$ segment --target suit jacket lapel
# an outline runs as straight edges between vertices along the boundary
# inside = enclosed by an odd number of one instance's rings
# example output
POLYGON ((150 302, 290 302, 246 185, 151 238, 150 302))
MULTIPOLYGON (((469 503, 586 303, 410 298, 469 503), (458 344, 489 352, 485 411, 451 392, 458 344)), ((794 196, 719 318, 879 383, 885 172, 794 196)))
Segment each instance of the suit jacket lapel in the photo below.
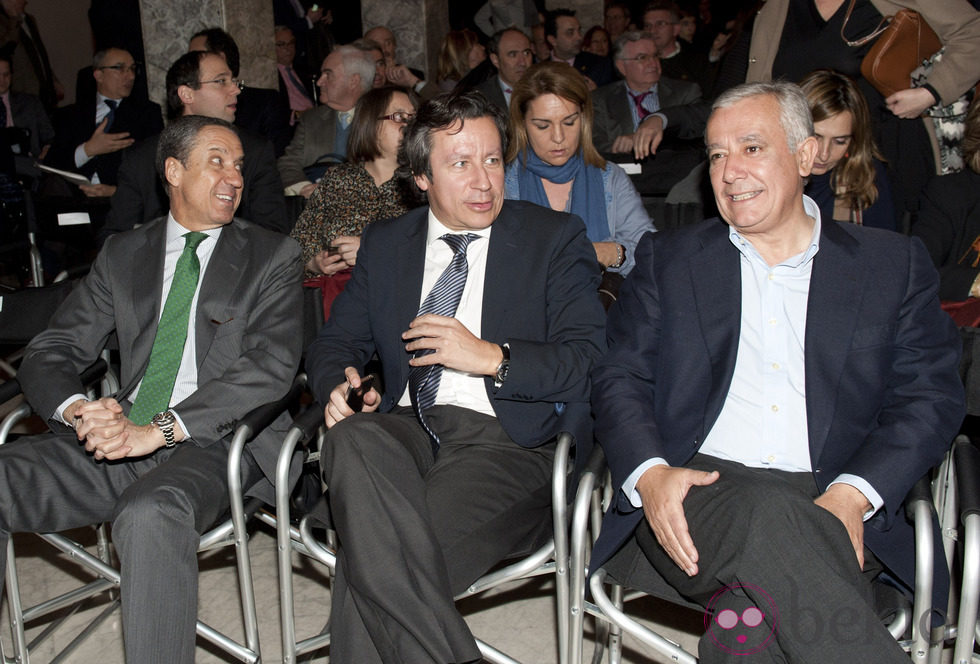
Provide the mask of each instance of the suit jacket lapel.
MULTIPOLYGON (((400 321, 403 326, 398 333, 408 328, 408 323, 416 317, 420 303, 425 257, 429 207, 425 206, 410 213, 417 215, 407 227, 403 246, 389 248, 392 262, 390 271, 378 277, 388 279, 393 286, 394 302, 397 313, 395 320, 400 321)), ((399 364, 397 385, 400 390, 407 384, 410 368, 408 364, 409 354, 402 351, 403 361, 399 364)), ((395 342, 401 344, 400 338, 396 338, 395 342)))
POLYGON ((823 220, 819 251, 814 258, 807 305, 807 318, 804 344, 807 422, 812 464, 816 467, 834 418, 834 391, 845 368, 846 352, 860 317, 857 308, 863 300, 864 267, 854 256, 855 241, 833 221, 823 220))
POLYGON ((229 321, 225 308, 243 275, 248 273, 248 265, 242 265, 242 257, 249 254, 245 249, 246 239, 236 220, 223 228, 207 266, 199 292, 195 318, 196 360, 199 372, 219 326, 229 321))
POLYGON ((485 339, 499 338, 499 330, 509 308, 524 300, 523 286, 524 280, 522 276, 529 259, 522 254, 523 243, 520 239, 520 223, 509 211, 507 202, 504 207, 493 224, 487 256, 487 267, 485 276, 481 322, 481 337, 485 339))
POLYGON ((714 422, 722 407, 733 376, 740 332, 741 299, 740 254, 731 243, 726 229, 708 225, 702 232, 702 251, 690 259, 690 272, 695 298, 695 307, 699 316, 702 336, 708 351, 711 375, 711 390, 706 401, 703 437, 714 422))

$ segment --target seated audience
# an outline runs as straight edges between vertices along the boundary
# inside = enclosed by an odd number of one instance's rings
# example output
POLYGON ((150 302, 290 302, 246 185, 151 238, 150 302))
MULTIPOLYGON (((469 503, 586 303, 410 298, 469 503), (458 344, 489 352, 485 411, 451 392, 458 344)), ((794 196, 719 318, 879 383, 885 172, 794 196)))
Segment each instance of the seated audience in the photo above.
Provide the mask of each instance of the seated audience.
POLYGON ((335 48, 324 60, 317 83, 321 105, 304 114, 297 126, 292 140, 277 164, 287 195, 300 195, 308 199, 315 189, 315 184, 304 170, 327 156, 339 162, 345 158, 347 141, 356 102, 365 93, 373 87, 376 69, 372 53, 353 46, 346 45, 335 48))
POLYGON ((304 69, 295 62, 296 50, 296 39, 292 31, 287 26, 275 26, 275 41, 280 101, 290 109, 290 125, 294 125, 302 114, 314 107, 314 92, 313 77, 309 76, 304 69))
MULTIPOLYGON (((699 644, 702 663, 744 661, 908 663, 908 656, 879 621, 870 581, 885 570, 892 581, 911 587, 914 570, 914 532, 904 516, 903 502, 911 486, 942 458, 964 415, 963 388, 958 375, 960 337, 936 298, 938 279, 921 244, 899 234, 826 221, 802 188, 818 151, 806 99, 797 85, 780 81, 736 86, 716 99, 706 133, 711 184, 722 218, 643 238, 637 250, 637 263, 608 319, 609 350, 591 375, 597 438, 609 462, 615 494, 591 556, 591 569, 601 567, 622 545, 639 546, 644 558, 680 595, 711 610, 762 613, 762 622, 751 632, 708 628, 699 644)), ((933 607, 945 607, 946 565, 938 565, 933 607)))
POLYGON ((428 99, 439 94, 439 87, 434 83, 426 80, 425 73, 417 69, 408 67, 398 61, 396 54, 397 43, 394 33, 385 26, 377 26, 364 33, 364 38, 373 41, 381 46, 386 62, 386 75, 389 83, 398 86, 412 89, 419 94, 422 99, 428 99))
POLYGON ((373 81, 373 88, 379 88, 389 85, 387 78, 387 63, 380 45, 369 39, 362 38, 352 41, 350 45, 369 54, 373 60, 375 65, 375 75, 373 81))
POLYGON ((696 104, 701 101, 701 91, 696 83, 662 77, 657 48, 650 33, 634 31, 629 31, 620 36, 616 41, 613 53, 614 66, 624 79, 596 90, 593 96, 595 111, 595 128, 594 139, 597 147, 601 152, 618 153, 634 153, 634 135, 639 124, 650 115, 658 113, 664 108, 696 104))
POLYGON ((597 259, 602 269, 626 275, 633 268, 635 248, 642 235, 655 230, 634 187, 621 167, 603 159, 592 144, 593 107, 584 79, 565 63, 547 62, 533 65, 515 87, 510 110, 510 130, 512 141, 507 150, 506 194, 508 198, 525 200, 556 210, 570 212, 583 219, 597 259))
MULTIPOLYGON (((35 411, 50 422, 51 431, 0 445, 0 568, 5 566, 10 534, 20 532, 54 532, 111 521, 113 544, 120 561, 122 617, 126 662, 194 664, 197 605, 197 552, 201 534, 228 510, 227 459, 234 423, 255 407, 284 397, 295 375, 301 351, 301 304, 299 249, 293 240, 233 217, 242 191, 242 147, 233 128, 222 120, 194 115, 172 122, 159 138, 158 176, 166 181, 172 205, 170 214, 109 240, 85 278, 74 289, 47 326, 27 347, 17 378, 35 411), (106 341, 113 333, 119 342, 121 389, 109 396, 89 401, 78 374, 98 359, 106 341)), ((286 414, 249 444, 242 461, 243 490, 271 501, 278 449, 290 417, 286 414)))
POLYGON ((47 112, 52 114, 64 96, 63 86, 52 69, 36 18, 26 12, 27 0, 0 0, 0 52, 11 57, 14 67, 21 72, 15 91, 34 95, 40 98, 47 112))
POLYGON ((115 191, 123 150, 135 142, 157 134, 163 127, 160 107, 154 103, 130 96, 133 88, 137 65, 126 50, 109 48, 96 53, 93 58, 93 74, 96 84, 96 95, 77 100, 75 104, 59 109, 54 116, 55 140, 45 162, 52 167, 83 174, 92 181, 93 185, 82 185, 81 189, 87 196, 100 197, 111 196, 115 191))
POLYGON ((37 96, 12 90, 12 83, 14 76, 11 57, 0 54, 0 118, 0 128, 18 128, 28 132, 26 151, 20 151, 21 146, 11 146, 26 162, 28 158, 35 159, 43 159, 47 153, 54 138, 54 129, 41 101, 37 96))
POLYGON ((334 303, 332 315, 306 354, 311 388, 325 408, 327 439, 321 459, 338 546, 336 579, 331 589, 330 658, 334 664, 363 664, 480 661, 480 650, 452 598, 527 540, 549 519, 554 439, 563 428, 572 431, 588 457, 588 373, 602 349, 603 314, 595 296, 599 276, 580 220, 519 201, 503 200, 505 118, 480 93, 439 96, 422 106, 405 131, 401 159, 430 203, 399 218, 368 224, 350 283, 334 303), (376 352, 383 368, 385 393, 365 389, 361 413, 347 405, 348 388, 361 388, 364 366, 376 352))
POLYGON ((486 50, 474 32, 468 29, 450 31, 443 40, 439 55, 437 84, 441 92, 449 92, 472 70, 486 59, 486 50))
POLYGON ((604 58, 608 57, 610 53, 610 41, 608 32, 603 27, 596 25, 589 29, 583 37, 582 50, 604 58))
POLYGON ((898 227, 886 170, 873 139, 870 116, 865 98, 853 80, 840 73, 825 69, 815 71, 800 81, 812 113, 818 150, 805 191, 820 206, 822 219, 849 222, 893 230, 898 227))
POLYGON ((670 0, 656 0, 647 5, 644 11, 642 30, 652 35, 658 51, 664 75, 670 78, 698 83, 702 90, 710 90, 713 84, 716 68, 709 60, 707 54, 685 45, 678 37, 680 32, 680 12, 676 4, 670 0))
POLYGON ((400 216, 409 210, 414 198, 407 191, 403 180, 395 177, 398 150, 404 126, 415 116, 415 104, 405 89, 389 86, 369 91, 359 99, 348 139, 348 162, 329 169, 310 198, 291 234, 301 245, 307 276, 333 276, 353 268, 360 245, 360 236, 367 223, 400 216))
POLYGON ((968 113, 961 148, 967 168, 960 172, 934 178, 926 187, 921 198, 918 218, 910 232, 922 240, 940 274, 940 298, 944 300, 963 300, 980 296, 980 100, 974 98, 968 113))
MULTIPOLYGON (((240 90, 223 55, 194 51, 180 57, 167 72, 166 82, 168 106, 168 119, 172 121, 181 116, 200 115, 233 122, 236 116, 236 103, 240 90)), ((125 151, 121 167, 118 188, 111 201, 102 237, 131 228, 165 214, 169 206, 168 198, 154 167, 159 135, 150 138, 125 151)), ((238 128, 238 136, 246 150, 242 170, 243 183, 239 216, 269 229, 284 233, 289 231, 281 182, 274 165, 273 147, 268 140, 242 128, 238 128)))
MULTIPOLYGON (((236 102, 235 122, 237 126, 269 139, 272 143, 277 157, 282 154, 290 140, 292 134, 289 123, 290 115, 289 106, 280 102, 277 91, 265 88, 249 87, 240 81, 241 93, 236 102)), ((219 28, 209 28, 195 33, 189 42, 188 51, 208 51, 224 55, 234 79, 239 79, 240 57, 238 46, 230 34, 219 28)))
POLYGON ((583 38, 580 23, 574 11, 564 8, 558 8, 547 13, 544 24, 544 35, 551 50, 550 59, 565 62, 587 77, 590 91, 613 81, 613 71, 609 59, 582 50, 583 38))
POLYGON ((513 88, 532 64, 533 54, 530 41, 524 33, 514 28, 507 28, 493 35, 488 44, 489 58, 497 71, 496 76, 491 76, 476 87, 481 92, 506 115, 508 110, 513 88))
POLYGON ((636 27, 632 24, 631 17, 631 12, 627 3, 621 2, 610 2, 606 4, 604 15, 604 27, 607 32, 610 43, 614 42, 619 36, 628 30, 632 30, 636 27))

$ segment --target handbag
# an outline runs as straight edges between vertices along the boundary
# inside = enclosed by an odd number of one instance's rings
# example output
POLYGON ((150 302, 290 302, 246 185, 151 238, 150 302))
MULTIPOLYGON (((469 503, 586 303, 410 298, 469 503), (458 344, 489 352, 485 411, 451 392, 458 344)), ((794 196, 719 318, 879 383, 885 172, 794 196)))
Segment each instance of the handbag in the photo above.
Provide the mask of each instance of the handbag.
POLYGON ((844 30, 857 0, 851 0, 841 30, 841 36, 847 45, 853 47, 861 46, 876 38, 877 40, 861 62, 861 73, 885 98, 896 92, 911 87, 911 72, 943 47, 940 39, 928 24, 917 12, 907 9, 900 10, 893 17, 885 17, 872 33, 853 42, 844 36, 844 30))

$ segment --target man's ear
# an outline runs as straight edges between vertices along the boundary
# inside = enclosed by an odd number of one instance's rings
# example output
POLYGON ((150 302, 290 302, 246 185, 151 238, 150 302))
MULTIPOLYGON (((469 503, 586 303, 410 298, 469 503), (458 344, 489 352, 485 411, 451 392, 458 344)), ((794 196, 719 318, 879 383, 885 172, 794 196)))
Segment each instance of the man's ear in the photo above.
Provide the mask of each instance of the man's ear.
POLYGON ((179 188, 183 175, 186 170, 179 160, 173 157, 168 157, 165 162, 164 171, 167 182, 172 187, 179 188))
POLYGON ((185 106, 186 106, 193 102, 194 94, 194 90, 190 86, 182 85, 178 87, 177 92, 178 96, 185 106))
POLYGON ((498 55, 494 53, 490 53, 489 58, 492 64, 499 70, 499 59, 498 55))
POLYGON ((809 176, 818 150, 818 140, 814 137, 809 135, 799 146, 796 153, 798 162, 800 175, 803 177, 809 176))
POLYGON ((427 191, 430 185, 430 182, 427 176, 423 174, 424 175, 417 175, 413 176, 416 186, 422 191, 427 191))
POLYGON ((546 42, 553 48, 554 48, 556 41, 556 37, 551 35, 546 35, 546 42))

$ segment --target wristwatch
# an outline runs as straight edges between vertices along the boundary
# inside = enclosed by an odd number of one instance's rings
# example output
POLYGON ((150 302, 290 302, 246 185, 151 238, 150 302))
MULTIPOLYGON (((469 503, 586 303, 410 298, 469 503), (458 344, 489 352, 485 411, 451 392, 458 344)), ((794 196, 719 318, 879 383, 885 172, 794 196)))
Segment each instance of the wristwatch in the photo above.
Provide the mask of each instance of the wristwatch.
POLYGON ((164 436, 166 448, 173 448, 176 444, 174 432, 174 426, 176 422, 176 418, 172 411, 168 410, 155 414, 151 420, 151 423, 159 428, 164 436))
POLYGON ((502 352, 503 358, 500 364, 498 365, 494 379, 495 387, 500 387, 506 380, 509 372, 510 362, 510 353, 509 344, 506 343, 500 346, 502 352))

